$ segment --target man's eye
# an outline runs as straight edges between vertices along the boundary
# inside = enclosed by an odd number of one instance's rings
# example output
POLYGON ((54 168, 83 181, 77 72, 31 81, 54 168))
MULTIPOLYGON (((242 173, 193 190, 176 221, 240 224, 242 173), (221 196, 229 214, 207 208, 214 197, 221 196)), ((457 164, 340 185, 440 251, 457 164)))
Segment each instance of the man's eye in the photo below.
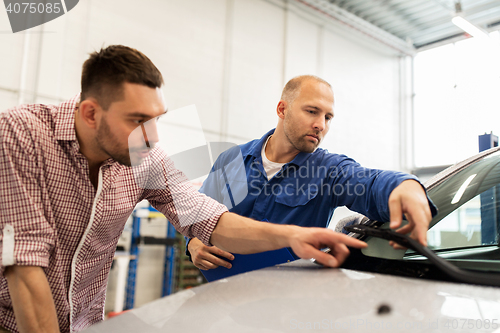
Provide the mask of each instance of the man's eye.
POLYGON ((133 120, 133 122, 139 125, 140 124, 144 121, 142 120, 133 120))

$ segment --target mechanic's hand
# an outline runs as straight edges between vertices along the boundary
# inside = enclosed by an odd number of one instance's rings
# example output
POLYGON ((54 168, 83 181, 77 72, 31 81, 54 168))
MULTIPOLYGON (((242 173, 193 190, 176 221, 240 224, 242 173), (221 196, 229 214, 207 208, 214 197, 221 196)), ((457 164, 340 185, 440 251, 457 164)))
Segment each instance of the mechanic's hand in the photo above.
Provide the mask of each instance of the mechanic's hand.
POLYGON ((207 246, 203 244, 200 240, 196 238, 192 238, 188 245, 188 249, 191 255, 192 261, 196 267, 202 270, 214 269, 220 266, 226 267, 228 269, 232 267, 230 263, 216 256, 221 256, 226 258, 230 260, 234 260, 234 256, 230 253, 220 249, 215 246, 207 246))
POLYGON ((364 248, 368 245, 364 242, 341 233, 336 232, 330 229, 324 228, 302 228, 294 226, 289 226, 292 227, 299 228, 296 233, 291 239, 289 244, 295 254, 301 258, 306 259, 314 258, 318 262, 326 266, 333 267, 337 267, 341 265, 349 255, 349 251, 347 246, 358 248, 364 248), (328 254, 319 250, 328 246, 332 251, 328 254))
MULTIPOLYGON (((432 216, 428 201, 424 190, 421 184, 414 180, 405 180, 393 190, 389 198, 390 221, 390 227, 393 229, 400 228, 395 231, 404 234, 411 233, 410 237, 416 240, 423 245, 427 247, 427 233, 430 221, 432 220, 432 216), (400 229, 403 213, 409 223, 400 229)), ((403 249, 405 248, 392 241, 389 244, 396 249, 403 249)))

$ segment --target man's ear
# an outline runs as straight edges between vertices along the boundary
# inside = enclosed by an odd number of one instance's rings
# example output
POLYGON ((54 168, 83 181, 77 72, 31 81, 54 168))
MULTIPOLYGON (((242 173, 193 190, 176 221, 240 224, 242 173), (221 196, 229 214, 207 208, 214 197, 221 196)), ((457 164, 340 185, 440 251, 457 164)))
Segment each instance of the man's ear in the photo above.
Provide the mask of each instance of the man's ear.
POLYGON ((280 100, 277 106, 277 114, 280 119, 284 119, 285 117, 285 111, 288 105, 288 104, 286 101, 282 100, 280 100))
POLYGON ((79 103, 79 115, 81 119, 89 128, 96 129, 97 127, 96 119, 97 117, 98 109, 100 109, 99 105, 95 99, 93 98, 89 98, 79 103))

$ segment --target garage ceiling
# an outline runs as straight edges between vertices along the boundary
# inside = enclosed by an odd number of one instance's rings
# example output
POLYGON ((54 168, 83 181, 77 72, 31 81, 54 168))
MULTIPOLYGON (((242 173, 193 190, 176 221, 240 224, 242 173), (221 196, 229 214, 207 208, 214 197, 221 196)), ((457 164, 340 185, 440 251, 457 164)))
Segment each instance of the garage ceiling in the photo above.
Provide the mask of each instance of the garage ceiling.
MULTIPOLYGON (((335 6, 358 17, 412 45, 417 49, 427 48, 438 43, 455 41, 469 36, 451 22, 451 20, 455 13, 455 0, 323 0, 330 6, 335 6)), ((500 29, 500 0, 461 0, 461 5, 464 18, 485 30, 491 31, 500 29)))

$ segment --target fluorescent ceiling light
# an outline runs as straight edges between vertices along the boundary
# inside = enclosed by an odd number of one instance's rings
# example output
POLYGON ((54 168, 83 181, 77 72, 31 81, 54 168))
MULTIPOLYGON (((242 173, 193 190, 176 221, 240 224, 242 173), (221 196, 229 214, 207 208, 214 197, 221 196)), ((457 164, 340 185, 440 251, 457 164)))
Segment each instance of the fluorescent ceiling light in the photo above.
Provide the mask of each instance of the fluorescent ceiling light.
POLYGON ((474 37, 489 37, 487 33, 486 33, 482 30, 468 21, 466 19, 459 15, 456 16, 452 18, 452 22, 457 26, 469 34, 474 37))
POLYGON ((454 197, 451 202, 451 204, 455 204, 459 202, 466 189, 470 183, 475 177, 478 174, 474 174, 470 176, 469 176, 465 182, 464 182, 456 193, 454 197))

